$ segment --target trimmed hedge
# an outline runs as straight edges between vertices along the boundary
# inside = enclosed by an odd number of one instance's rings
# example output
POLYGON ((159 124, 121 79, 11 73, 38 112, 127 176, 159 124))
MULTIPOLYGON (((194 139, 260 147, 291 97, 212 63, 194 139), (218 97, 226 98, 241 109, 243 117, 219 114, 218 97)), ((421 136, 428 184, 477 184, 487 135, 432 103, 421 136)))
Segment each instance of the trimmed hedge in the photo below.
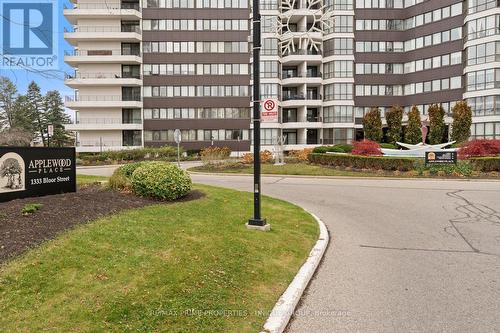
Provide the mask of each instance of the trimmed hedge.
POLYGON ((191 191, 192 183, 190 176, 176 165, 162 162, 144 162, 134 170, 130 178, 133 192, 138 195, 148 197, 165 200, 175 200, 185 196, 191 191))
POLYGON ((500 157, 481 157, 477 158, 470 158, 469 161, 473 166, 475 171, 488 172, 494 172, 492 171, 500 172, 500 157))
POLYGON ((309 161, 316 164, 343 167, 350 167, 356 169, 368 169, 383 170, 396 171, 394 170, 403 171, 408 171, 413 170, 415 160, 412 158, 384 157, 376 157, 364 156, 348 155, 326 154, 320 154, 314 153, 309 155, 309 161))
POLYGON ((153 160, 157 159, 162 160, 172 160, 177 158, 177 147, 165 146, 158 148, 145 148, 114 151, 104 151, 100 153, 79 153, 78 158, 84 163, 91 163, 111 161, 132 161, 153 160))
POLYGON ((325 153, 330 152, 345 153, 349 153, 352 151, 353 147, 352 145, 346 144, 335 144, 337 145, 329 146, 324 146, 316 147, 313 149, 313 153, 325 153))

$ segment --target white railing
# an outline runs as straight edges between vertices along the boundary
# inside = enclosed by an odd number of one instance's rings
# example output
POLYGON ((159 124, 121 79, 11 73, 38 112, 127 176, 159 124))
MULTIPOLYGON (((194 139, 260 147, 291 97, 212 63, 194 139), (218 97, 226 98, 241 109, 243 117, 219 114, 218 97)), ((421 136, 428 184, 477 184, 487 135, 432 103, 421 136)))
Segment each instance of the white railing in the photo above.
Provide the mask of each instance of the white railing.
POLYGON ((126 75, 124 76, 120 73, 77 73, 72 75, 70 74, 66 74, 65 77, 67 79, 140 79, 141 77, 140 75, 136 76, 132 76, 126 75))
POLYGON ((140 7, 139 3, 115 3, 101 2, 99 3, 79 3, 75 5, 73 9, 91 9, 89 10, 95 9, 114 10, 118 10, 123 9, 128 10, 132 9, 138 11, 140 11, 140 7))
POLYGON ((120 118, 81 118, 83 119, 78 119, 74 124, 94 125, 94 124, 99 125, 106 125, 110 124, 115 125, 122 125, 137 124, 141 124, 143 120, 139 119, 133 120, 132 122, 128 122, 124 121, 120 118))
POLYGON ((137 95, 133 95, 129 96, 127 95, 123 96, 117 95, 80 95, 78 96, 66 96, 65 98, 66 102, 88 102, 86 101, 93 102, 100 102, 121 101, 141 101, 141 96, 137 95))
MULTIPOLYGON (((139 26, 75 26, 74 28, 74 32, 91 32, 89 33, 96 32, 123 32, 125 33, 130 32, 141 33, 141 30, 139 26)), ((70 31, 65 31, 68 32, 72 32, 70 31)))
POLYGON ((141 56, 139 51, 133 52, 135 51, 126 50, 115 49, 111 50, 81 50, 65 51, 65 55, 68 56, 123 56, 131 56, 129 55, 141 57, 139 56, 141 56))

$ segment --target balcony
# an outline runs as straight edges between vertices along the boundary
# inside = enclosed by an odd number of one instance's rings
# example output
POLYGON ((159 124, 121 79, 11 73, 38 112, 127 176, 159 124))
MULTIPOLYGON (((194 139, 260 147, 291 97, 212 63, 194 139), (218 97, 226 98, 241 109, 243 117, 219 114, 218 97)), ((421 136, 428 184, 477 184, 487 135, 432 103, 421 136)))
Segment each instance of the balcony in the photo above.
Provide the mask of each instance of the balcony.
POLYGON ((73 88, 77 88, 83 86, 140 86, 142 82, 141 79, 141 75, 137 76, 123 75, 119 73, 104 73, 77 73, 73 75, 65 74, 65 84, 73 88))
POLYGON ((135 149, 142 148, 142 145, 124 145, 122 141, 102 140, 96 139, 98 140, 84 140, 76 142, 76 152, 100 152, 105 151, 116 150, 135 149))
POLYGON ((135 120, 131 123, 124 122, 121 118, 83 118, 78 120, 71 124, 68 124, 64 127, 68 130, 72 131, 93 130, 142 130, 142 119, 135 120))
POLYGON ((139 3, 109 3, 105 1, 104 2, 94 3, 76 3, 73 8, 67 8, 65 5, 64 11, 64 15, 69 22, 74 25, 80 19, 88 17, 94 19, 105 19, 110 17, 119 18, 126 20, 137 20, 142 18, 141 9, 139 3))
POLYGON ((321 51, 311 50, 296 49, 295 51, 284 52, 282 56, 282 63, 285 64, 289 63, 296 64, 302 62, 306 60, 310 63, 320 64, 322 59, 321 51))
POLYGON ((287 72, 283 71, 282 78, 282 86, 293 85, 298 85, 307 83, 311 85, 321 85, 322 81, 322 73, 316 73, 304 72, 300 73, 294 72, 287 72))
POLYGON ((65 106, 71 109, 96 108, 142 108, 141 95, 81 95, 79 96, 66 96, 65 101, 65 106))
POLYGON ((109 49, 111 50, 76 50, 69 52, 65 50, 65 62, 71 66, 75 66, 81 63, 93 63, 97 64, 108 63, 133 64, 141 64, 141 55, 139 50, 130 51, 132 50, 109 49))
POLYGON ((288 107, 301 106, 322 106, 322 96, 318 94, 316 95, 293 94, 288 94, 284 92, 282 100, 282 108, 288 107))
POLYGON ((126 43, 140 42, 142 40, 141 29, 137 26, 129 25, 125 26, 76 26, 73 31, 68 31, 65 27, 64 39, 73 46, 77 46, 79 41, 120 41, 126 43))

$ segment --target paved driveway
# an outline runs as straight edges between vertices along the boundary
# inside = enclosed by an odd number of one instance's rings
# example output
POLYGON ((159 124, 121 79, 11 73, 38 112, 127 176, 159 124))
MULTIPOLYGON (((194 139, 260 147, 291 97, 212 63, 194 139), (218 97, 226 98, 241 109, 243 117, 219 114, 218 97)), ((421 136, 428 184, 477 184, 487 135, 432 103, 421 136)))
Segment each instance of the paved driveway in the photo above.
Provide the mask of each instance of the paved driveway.
MULTIPOLYGON (((321 266, 302 301, 288 331, 305 333, 324 332, 500 332, 500 182, 369 179, 316 179, 277 177, 263 177, 263 193, 299 204, 317 215, 326 223, 331 235, 331 242, 321 266)), ((245 176, 220 176, 192 175, 195 182, 251 191, 252 178, 245 176)), ((272 216, 263 216, 269 219, 272 225, 272 216)))

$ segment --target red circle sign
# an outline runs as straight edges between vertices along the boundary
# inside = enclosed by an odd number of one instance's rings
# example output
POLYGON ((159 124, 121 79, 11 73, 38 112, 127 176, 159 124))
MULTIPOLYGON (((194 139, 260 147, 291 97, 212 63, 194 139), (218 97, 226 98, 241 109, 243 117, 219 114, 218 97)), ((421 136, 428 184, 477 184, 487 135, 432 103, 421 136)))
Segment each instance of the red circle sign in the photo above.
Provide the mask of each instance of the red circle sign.
POLYGON ((264 104, 264 109, 265 107, 266 111, 270 111, 274 110, 275 106, 275 102, 272 100, 266 100, 264 104))

